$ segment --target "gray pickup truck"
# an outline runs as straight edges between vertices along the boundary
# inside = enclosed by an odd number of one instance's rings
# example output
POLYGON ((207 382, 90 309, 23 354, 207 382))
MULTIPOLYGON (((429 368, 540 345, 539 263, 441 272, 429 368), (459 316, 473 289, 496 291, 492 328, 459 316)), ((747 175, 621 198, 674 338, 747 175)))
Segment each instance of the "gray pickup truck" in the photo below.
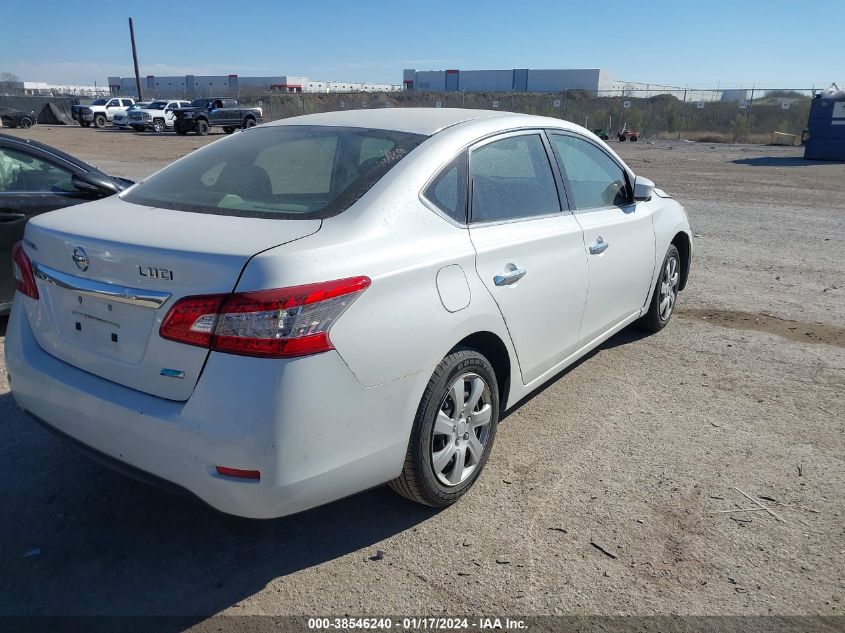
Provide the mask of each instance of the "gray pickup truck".
POLYGON ((212 127, 217 126, 221 127, 228 135, 240 128, 246 129, 263 122, 261 108, 241 108, 237 100, 228 98, 202 98, 193 100, 190 107, 174 110, 174 130, 179 135, 185 135, 192 131, 199 135, 207 135, 212 127))

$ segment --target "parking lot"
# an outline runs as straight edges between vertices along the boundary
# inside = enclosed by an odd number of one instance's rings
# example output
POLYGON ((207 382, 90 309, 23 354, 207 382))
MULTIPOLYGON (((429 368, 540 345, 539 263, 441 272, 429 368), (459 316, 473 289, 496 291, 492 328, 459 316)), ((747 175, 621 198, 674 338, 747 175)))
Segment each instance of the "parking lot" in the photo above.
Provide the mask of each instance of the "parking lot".
MULTIPOLYGON (((695 233, 693 271, 672 323, 658 335, 646 336, 633 329, 622 331, 510 413, 502 422, 490 462, 474 489, 458 504, 439 512, 406 502, 384 487, 296 516, 262 522, 237 519, 112 473, 55 439, 16 409, 0 359, 0 535, 0 614, 180 614, 202 619, 213 614, 404 615, 477 614, 814 614, 841 615, 845 605, 845 262, 845 164, 803 162, 801 148, 644 141, 610 145, 635 169, 685 204, 695 233), (769 501, 777 517, 762 511, 722 512, 755 506, 738 491, 769 501)), ((139 179, 223 134, 205 137, 39 126, 8 132, 54 145, 119 176, 139 179)))

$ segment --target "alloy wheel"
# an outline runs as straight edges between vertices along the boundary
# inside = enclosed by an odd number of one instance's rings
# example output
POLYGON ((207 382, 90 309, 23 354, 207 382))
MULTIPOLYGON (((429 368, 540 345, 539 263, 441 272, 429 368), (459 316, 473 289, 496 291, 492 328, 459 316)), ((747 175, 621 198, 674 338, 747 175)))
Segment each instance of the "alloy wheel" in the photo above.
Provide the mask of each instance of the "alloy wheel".
POLYGON ((434 473, 440 483, 448 487, 457 486, 469 478, 480 463, 490 435, 492 416, 492 400, 489 386, 481 376, 475 373, 467 373, 458 377, 449 388, 439 407, 431 438, 431 462, 434 473))
POLYGON ((658 310, 661 321, 667 321, 671 315, 676 301, 678 291, 679 279, 679 267, 677 258, 671 255, 666 260, 661 274, 658 310))

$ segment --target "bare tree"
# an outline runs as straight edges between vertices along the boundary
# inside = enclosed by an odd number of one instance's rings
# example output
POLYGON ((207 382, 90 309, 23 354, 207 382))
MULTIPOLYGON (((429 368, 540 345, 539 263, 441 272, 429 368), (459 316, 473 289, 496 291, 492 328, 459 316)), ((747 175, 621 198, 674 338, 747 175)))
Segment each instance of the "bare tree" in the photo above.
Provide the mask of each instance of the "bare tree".
POLYGON ((7 94, 15 92, 17 88, 16 84, 19 80, 18 76, 10 72, 0 72, 0 92, 7 94))

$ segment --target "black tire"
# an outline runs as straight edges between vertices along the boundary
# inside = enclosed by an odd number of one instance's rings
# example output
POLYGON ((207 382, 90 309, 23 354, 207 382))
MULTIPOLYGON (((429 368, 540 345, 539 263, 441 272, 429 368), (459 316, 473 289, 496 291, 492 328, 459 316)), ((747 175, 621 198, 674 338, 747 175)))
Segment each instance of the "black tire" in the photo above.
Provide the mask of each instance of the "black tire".
POLYGON ((629 141, 634 142, 636 142, 638 139, 639 138, 635 135, 631 135, 633 136, 629 137, 629 141))
POLYGON ((85 121, 80 121, 80 125, 85 128, 87 128, 91 126, 91 122, 85 121))
POLYGON ((652 332, 659 332, 668 324, 674 311, 677 300, 682 269, 682 264, 679 252, 675 245, 670 245, 664 258, 647 313, 637 321, 638 326, 645 330, 652 332), (672 292, 668 313, 660 308, 665 295, 662 291, 663 285, 669 279, 674 278, 676 273, 677 279, 669 285, 669 291, 672 292), (672 270, 676 272, 669 275, 672 270), (675 262, 673 267, 671 260, 675 262))
POLYGON ((33 124, 33 120, 29 117, 22 117, 20 120, 20 127, 26 129, 31 128, 33 124))
POLYGON ((166 125, 164 119, 158 118, 153 120, 153 130, 156 132, 162 132, 166 130, 166 125))
MULTIPOLYGON (((413 501, 433 507, 444 507, 452 504, 467 492, 480 475, 493 447, 499 415, 499 393, 494 369, 486 358, 474 349, 458 348, 441 361, 435 370, 426 388, 417 411, 402 472, 399 477, 389 483, 390 487, 399 494, 413 501), (442 438, 446 436, 435 434, 435 422, 441 412, 445 412, 451 401, 450 388, 465 375, 472 376, 468 380, 481 378, 486 386, 481 397, 488 401, 477 400, 483 408, 490 406, 490 422, 484 427, 478 427, 480 435, 486 433, 486 440, 482 441, 483 450, 481 456, 465 479, 453 485, 446 485, 438 478, 446 475, 442 470, 438 476, 433 465, 433 453, 435 446, 435 437, 442 438)), ((471 451, 467 451, 469 433, 476 433, 475 429, 466 426, 464 435, 450 438, 448 445, 442 450, 464 442, 464 453, 459 452, 445 465, 444 470, 451 464, 456 467, 457 454, 463 457, 462 473, 466 465, 466 457, 472 458, 471 451)))
POLYGON ((197 135, 204 136, 208 135, 210 129, 209 125, 207 121, 203 119, 200 119, 195 122, 194 130, 197 135))
POLYGON ((181 123, 182 122, 177 121, 174 125, 174 129, 177 135, 178 135, 182 136, 187 135, 188 131, 181 123))
POLYGON ((626 139, 626 135, 622 134, 619 134, 617 137, 620 142, 624 142, 626 139))
POLYGON ((107 122, 107 117, 101 114, 97 114, 94 119, 94 123, 95 127, 100 128, 104 128, 107 122))
POLYGON ((234 133, 235 129, 235 127, 231 126, 223 126, 223 130, 226 134, 230 134, 234 133))
POLYGON ((243 125, 243 129, 248 129, 255 126, 256 125, 256 121, 255 119, 251 117, 247 117, 244 121, 243 125))

